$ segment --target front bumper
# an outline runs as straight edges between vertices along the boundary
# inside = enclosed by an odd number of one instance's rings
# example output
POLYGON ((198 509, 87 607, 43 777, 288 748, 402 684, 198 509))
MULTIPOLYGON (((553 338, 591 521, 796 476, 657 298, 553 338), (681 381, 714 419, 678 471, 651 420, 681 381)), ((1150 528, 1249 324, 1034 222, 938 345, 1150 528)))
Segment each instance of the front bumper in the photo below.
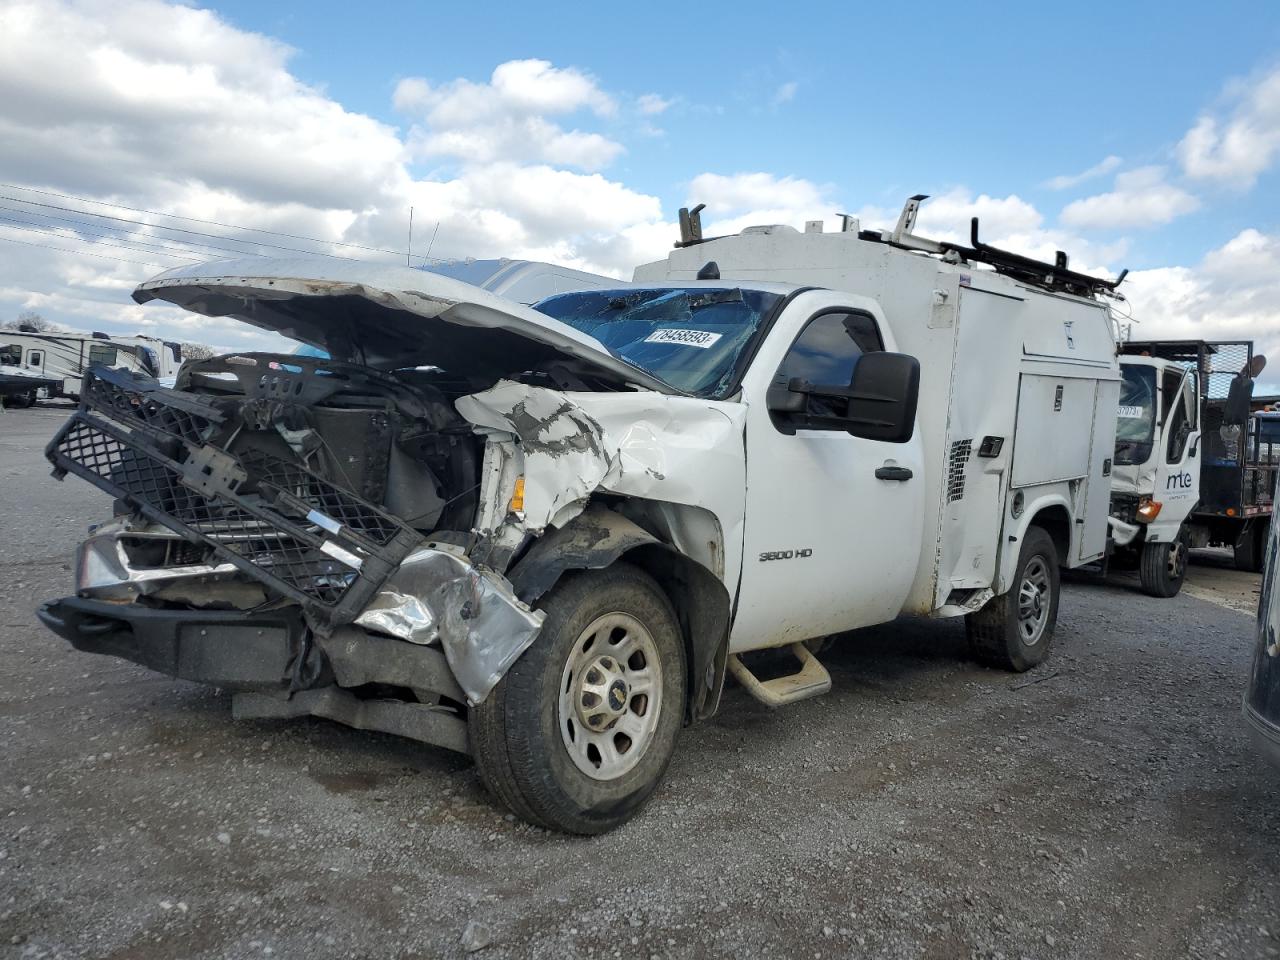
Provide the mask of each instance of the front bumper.
POLYGON ((325 717, 352 727, 395 734, 465 753, 470 749, 460 703, 464 698, 440 649, 369 634, 357 628, 342 628, 325 637, 310 636, 298 608, 292 607, 261 614, 232 611, 151 609, 134 603, 114 603, 74 597, 45 603, 37 613, 44 625, 82 651, 118 657, 177 678, 218 686, 232 691, 235 718, 325 717), (357 696, 354 689, 385 684, 412 690, 418 702, 357 696))
POLYGON ((37 613, 42 623, 78 650, 118 657, 175 677, 238 690, 279 689, 289 681, 290 671, 301 650, 305 626, 297 607, 255 615, 239 611, 153 609, 131 603, 116 603, 73 597, 42 604, 37 613))

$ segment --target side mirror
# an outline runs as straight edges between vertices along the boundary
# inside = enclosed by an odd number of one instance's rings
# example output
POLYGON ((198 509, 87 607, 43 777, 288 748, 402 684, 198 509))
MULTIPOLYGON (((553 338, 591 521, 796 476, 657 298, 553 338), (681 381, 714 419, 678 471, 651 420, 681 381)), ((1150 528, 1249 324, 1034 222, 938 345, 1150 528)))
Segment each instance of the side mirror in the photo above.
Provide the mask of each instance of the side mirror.
POLYGON ((870 352, 859 357, 849 385, 816 385, 800 378, 793 378, 784 384, 778 382, 768 391, 767 406, 772 413, 783 415, 786 421, 778 425, 791 433, 795 428, 807 429, 844 430, 854 436, 886 442, 903 443, 913 436, 919 389, 919 362, 909 355, 884 352, 870 352), (815 405, 814 398, 826 402, 815 405))

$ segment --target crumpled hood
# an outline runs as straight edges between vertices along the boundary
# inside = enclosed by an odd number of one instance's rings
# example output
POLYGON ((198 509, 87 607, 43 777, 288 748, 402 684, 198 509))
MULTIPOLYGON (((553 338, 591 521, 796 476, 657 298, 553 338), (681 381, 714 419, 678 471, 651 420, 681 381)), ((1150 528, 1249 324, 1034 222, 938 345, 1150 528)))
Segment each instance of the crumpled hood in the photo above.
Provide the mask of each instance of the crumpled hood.
POLYGON ((598 340, 546 315, 463 282, 421 270, 313 257, 281 259, 263 258, 212 261, 173 269, 139 285, 132 295, 139 304, 158 299, 207 316, 227 316, 323 348, 335 357, 382 369, 432 364, 459 374, 496 377, 512 375, 560 359, 582 362, 606 378, 671 394, 680 391, 615 356, 598 340))

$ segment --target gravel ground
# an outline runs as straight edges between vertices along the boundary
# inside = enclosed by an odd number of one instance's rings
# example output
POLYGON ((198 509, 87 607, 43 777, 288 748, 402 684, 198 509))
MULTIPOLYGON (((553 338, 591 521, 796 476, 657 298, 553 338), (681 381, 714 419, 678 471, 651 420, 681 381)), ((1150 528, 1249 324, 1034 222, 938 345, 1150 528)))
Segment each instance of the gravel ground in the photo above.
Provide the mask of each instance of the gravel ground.
MULTIPOLYGON (((79 481, 51 482, 40 450, 67 410, 50 407, 0 414, 0 665, 0 955, 25 958, 456 957, 487 940, 477 957, 884 957, 889 958, 1280 957, 1280 817, 1275 778, 1254 759, 1238 716, 1253 631, 1249 615, 1187 594, 1167 602, 1141 596, 1130 581, 1076 578, 1064 589, 1055 656, 1033 674, 1014 677, 967 663, 958 622, 903 623, 852 634, 823 656, 835 679, 832 694, 773 714, 732 688, 715 720, 686 731, 665 784, 638 820, 596 841, 550 835, 516 822, 487 799, 468 760, 441 751, 320 721, 232 722, 227 695, 72 650, 36 625, 33 607, 70 589, 69 556, 86 523, 106 514, 107 500, 79 481)), ((1258 580, 1209 567, 1200 596, 1250 595, 1258 580)))

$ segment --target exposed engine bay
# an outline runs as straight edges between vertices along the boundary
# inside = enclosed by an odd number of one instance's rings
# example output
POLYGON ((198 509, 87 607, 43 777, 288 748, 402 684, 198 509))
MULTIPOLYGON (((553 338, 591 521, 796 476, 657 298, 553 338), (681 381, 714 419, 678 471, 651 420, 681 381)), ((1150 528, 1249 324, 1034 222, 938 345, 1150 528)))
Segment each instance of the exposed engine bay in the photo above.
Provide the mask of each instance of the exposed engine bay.
MULTIPOLYGON (((98 370, 86 379, 82 407, 50 445, 56 469, 81 475, 117 498, 116 514, 144 519, 182 538, 165 537, 138 523, 139 534, 120 540, 126 561, 139 568, 228 563, 280 594, 298 601, 321 628, 350 621, 408 554, 428 536, 464 545, 475 514, 482 441, 455 411, 450 399, 419 370, 395 376, 348 363, 293 356, 247 353, 187 365, 173 390, 125 371, 98 370)), ((242 607, 247 600, 243 583, 221 597, 207 590, 206 605, 242 607)))

